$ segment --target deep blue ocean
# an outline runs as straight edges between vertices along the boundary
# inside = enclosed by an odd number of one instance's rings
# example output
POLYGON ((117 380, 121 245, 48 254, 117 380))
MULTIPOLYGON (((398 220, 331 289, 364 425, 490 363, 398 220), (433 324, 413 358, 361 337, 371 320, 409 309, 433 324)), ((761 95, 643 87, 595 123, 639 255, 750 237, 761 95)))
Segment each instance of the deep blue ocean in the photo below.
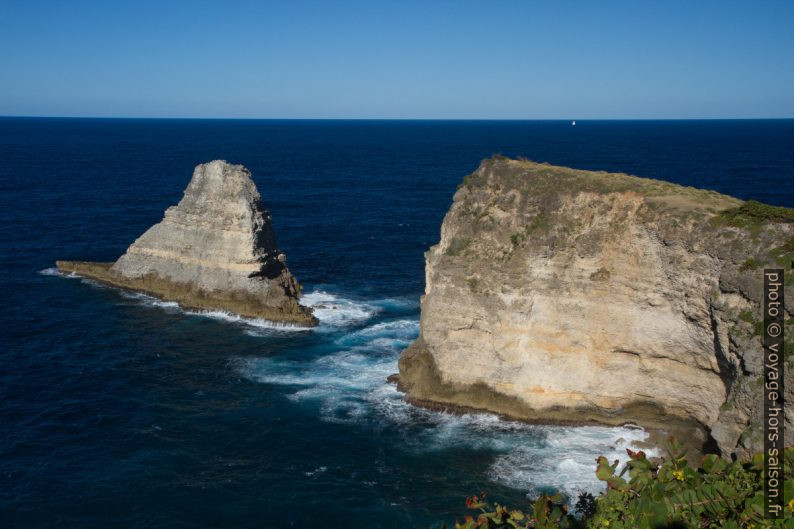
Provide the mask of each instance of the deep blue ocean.
POLYGON ((519 505, 528 494, 554 487, 574 496, 580 490, 601 490, 593 472, 595 456, 619 457, 644 432, 626 428, 532 426, 504 421, 488 414, 456 416, 413 408, 384 379, 396 370, 397 355, 418 333, 419 298, 424 288, 423 253, 438 240, 441 221, 459 181, 494 152, 580 168, 623 172, 717 190, 743 198, 794 207, 794 121, 579 121, 575 127, 564 121, 317 121, 34 119, 0 118, 0 269, 3 306, 0 319, 0 527, 327 528, 425 528, 465 513, 464 496, 484 490, 497 499, 519 505), (196 164, 220 158, 249 167, 274 220, 277 238, 305 292, 305 302, 318 308, 321 325, 313 330, 282 329, 224 314, 190 314, 171 304, 58 275, 53 269, 55 259, 115 260, 131 242, 179 200, 196 164))

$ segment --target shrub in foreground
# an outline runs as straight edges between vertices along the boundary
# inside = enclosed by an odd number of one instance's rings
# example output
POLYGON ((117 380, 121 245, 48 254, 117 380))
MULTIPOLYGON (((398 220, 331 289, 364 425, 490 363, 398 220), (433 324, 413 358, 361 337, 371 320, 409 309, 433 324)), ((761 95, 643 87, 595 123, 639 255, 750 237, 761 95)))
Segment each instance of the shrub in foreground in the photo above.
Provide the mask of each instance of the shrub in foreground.
MULTIPOLYGON (((698 467, 687 464, 686 451, 672 439, 665 457, 657 461, 648 459, 643 451, 626 450, 630 459, 620 473, 616 474, 618 461, 611 463, 604 457, 597 458, 596 476, 607 484, 607 490, 595 497, 587 493, 580 495, 575 507, 577 516, 569 512, 562 495, 543 494, 534 501, 526 512, 486 502, 483 494, 467 498, 466 507, 479 512, 454 525, 456 529, 600 528, 623 529, 695 528, 756 529, 778 527, 794 529, 794 480, 789 479, 784 483, 784 518, 775 520, 764 519, 763 457, 760 453, 750 461, 731 462, 714 455, 706 455, 698 467)), ((784 476, 791 477, 794 466, 794 447, 786 449, 783 459, 784 476)))

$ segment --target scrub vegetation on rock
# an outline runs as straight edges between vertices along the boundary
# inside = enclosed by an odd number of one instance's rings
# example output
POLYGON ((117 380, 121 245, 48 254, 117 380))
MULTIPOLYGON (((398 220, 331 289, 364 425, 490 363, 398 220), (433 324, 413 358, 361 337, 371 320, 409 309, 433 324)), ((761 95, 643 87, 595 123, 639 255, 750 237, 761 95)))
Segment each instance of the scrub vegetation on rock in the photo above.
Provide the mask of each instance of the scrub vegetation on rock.
MULTIPOLYGON (((667 456, 658 461, 649 460, 643 452, 628 451, 630 459, 618 474, 617 462, 611 463, 601 456, 597 461, 596 476, 608 486, 606 491, 594 497, 588 493, 581 494, 572 513, 560 494, 542 494, 524 510, 488 502, 482 493, 466 499, 466 507, 475 512, 454 524, 455 529, 533 528, 556 529, 572 528, 627 529, 699 528, 722 529, 794 527, 794 480, 786 480, 782 496, 783 508, 779 519, 765 519, 764 476, 764 462, 761 452, 749 461, 731 462, 713 454, 705 456, 698 465, 690 465, 684 447, 672 440, 668 446, 667 456)), ((794 448, 788 448, 782 458, 783 475, 790 476, 794 467, 794 448)))

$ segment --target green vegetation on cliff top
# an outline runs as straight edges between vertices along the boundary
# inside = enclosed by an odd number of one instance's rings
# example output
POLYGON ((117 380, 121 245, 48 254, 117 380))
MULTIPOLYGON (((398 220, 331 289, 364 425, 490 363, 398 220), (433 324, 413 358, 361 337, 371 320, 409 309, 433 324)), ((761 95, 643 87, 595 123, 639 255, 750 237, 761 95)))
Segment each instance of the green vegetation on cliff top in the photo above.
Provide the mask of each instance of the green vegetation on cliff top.
MULTIPOLYGON (((466 176, 460 186, 471 189, 491 185, 500 188, 515 189, 532 194, 580 192, 607 193, 632 191, 649 198, 654 198, 671 206, 685 208, 706 209, 713 213, 719 213, 719 221, 724 225, 746 228, 765 223, 794 223, 794 209, 764 204, 754 200, 744 201, 715 191, 685 186, 666 181, 635 176, 623 173, 582 170, 531 161, 524 158, 511 159, 498 154, 482 162, 478 170, 466 176)), ((789 250, 794 252, 794 240, 791 240, 789 250)))
MULTIPOLYGON (((772 222, 789 223, 794 222, 794 209, 772 206, 761 203, 754 200, 750 200, 737 207, 723 211, 720 215, 727 224, 739 227, 744 227, 756 223, 772 222)), ((792 249, 794 249, 794 243, 792 243, 792 249)))
MULTIPOLYGON (((741 200, 714 191, 683 186, 662 180, 639 177, 622 173, 611 173, 603 171, 580 170, 522 159, 511 159, 498 155, 483 161, 479 169, 465 177, 461 186, 471 189, 488 185, 498 188, 516 189, 534 195, 567 193, 572 191, 600 193, 627 192, 631 191, 647 197, 652 197, 670 206, 687 209, 702 209, 714 212, 742 205, 741 200)), ((794 210, 789 210, 793 215, 794 210)))
MULTIPOLYGON (((602 194, 631 192, 645 197, 649 208, 673 213, 666 222, 673 229, 693 222, 713 235, 727 238, 735 246, 742 240, 755 242, 743 245, 748 252, 741 266, 742 271, 751 271, 766 267, 779 267, 787 270, 786 277, 794 281, 794 276, 789 269, 794 258, 794 236, 779 238, 779 232, 771 232, 762 238, 764 230, 774 225, 794 223, 794 209, 767 205, 753 200, 745 201, 710 190, 688 187, 660 180, 639 177, 621 173, 581 170, 496 155, 483 161, 478 169, 465 177, 459 188, 464 188, 480 199, 465 199, 468 203, 460 210, 474 217, 470 227, 472 232, 494 228, 493 218, 489 216, 490 206, 509 193, 517 191, 537 208, 532 218, 523 229, 509 235, 509 246, 502 252, 505 259, 535 235, 547 232, 554 227, 560 236, 571 230, 575 221, 568 216, 556 215, 560 195, 585 192, 602 194), (746 236, 738 237, 742 231, 746 236)), ((451 256, 466 255, 476 250, 470 247, 471 234, 460 234, 446 253, 451 256)))

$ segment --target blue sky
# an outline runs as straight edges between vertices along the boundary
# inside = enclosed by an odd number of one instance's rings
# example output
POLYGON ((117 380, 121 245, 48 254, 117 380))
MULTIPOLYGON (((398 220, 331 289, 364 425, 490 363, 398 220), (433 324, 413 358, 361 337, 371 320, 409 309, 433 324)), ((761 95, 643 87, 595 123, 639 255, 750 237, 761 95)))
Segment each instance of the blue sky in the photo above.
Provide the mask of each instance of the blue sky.
POLYGON ((794 1, 733 2, 484 1, 259 1, 95 1, 0 0, 0 115, 71 116, 280 118, 470 118, 521 119, 794 117, 794 1))

